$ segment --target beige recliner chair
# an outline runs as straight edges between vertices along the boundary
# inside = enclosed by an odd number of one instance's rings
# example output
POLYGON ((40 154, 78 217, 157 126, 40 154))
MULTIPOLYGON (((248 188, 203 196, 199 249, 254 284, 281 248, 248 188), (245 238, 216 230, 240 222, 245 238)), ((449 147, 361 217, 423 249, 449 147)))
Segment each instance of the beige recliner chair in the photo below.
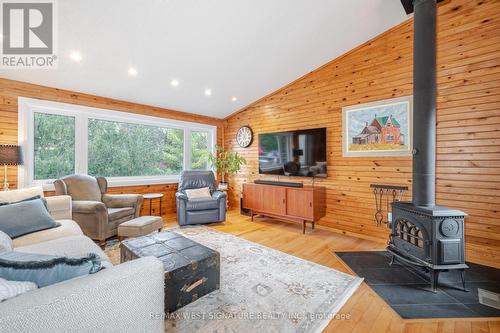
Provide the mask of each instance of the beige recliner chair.
POLYGON ((103 177, 93 177, 86 175, 70 175, 57 180, 54 183, 56 195, 69 195, 72 199, 73 220, 77 222, 86 236, 99 241, 100 247, 104 248, 106 239, 117 235, 117 229, 119 224, 130 220, 139 216, 143 198, 141 195, 129 194, 107 194, 107 180, 103 177))

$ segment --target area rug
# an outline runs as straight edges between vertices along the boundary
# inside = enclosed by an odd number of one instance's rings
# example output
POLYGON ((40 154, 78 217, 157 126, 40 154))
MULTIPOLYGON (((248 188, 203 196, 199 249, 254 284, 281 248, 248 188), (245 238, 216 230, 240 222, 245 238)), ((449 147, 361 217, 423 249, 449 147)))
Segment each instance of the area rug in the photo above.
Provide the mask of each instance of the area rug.
POLYGON ((398 313, 402 318, 409 319, 438 318, 489 317, 500 317, 500 310, 483 304, 479 303, 478 289, 484 290, 495 293, 500 293, 500 270, 490 267, 469 263, 469 268, 466 272, 466 285, 468 292, 463 291, 460 275, 456 270, 442 272, 439 277, 439 284, 436 294, 430 291, 428 272, 424 274, 422 270, 400 264, 389 265, 391 255, 385 251, 366 251, 362 252, 335 252, 357 275, 364 278, 366 283, 398 313))
POLYGON ((361 284, 362 279, 338 271, 240 238, 205 227, 192 227, 190 228, 175 228, 171 230, 219 252, 221 257, 221 288, 176 311, 166 322, 168 332, 212 332, 229 333, 254 332, 269 333, 302 332, 321 332, 332 319, 347 319, 344 314, 336 314, 361 284))

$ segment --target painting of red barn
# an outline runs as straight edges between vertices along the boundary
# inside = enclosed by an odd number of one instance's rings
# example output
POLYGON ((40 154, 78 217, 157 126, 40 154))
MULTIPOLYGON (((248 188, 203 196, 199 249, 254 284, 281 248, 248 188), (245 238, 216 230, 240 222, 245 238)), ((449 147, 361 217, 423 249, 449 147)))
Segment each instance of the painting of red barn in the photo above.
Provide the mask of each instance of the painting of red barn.
POLYGON ((352 144, 356 144, 360 145, 367 144, 376 144, 380 143, 382 144, 401 145, 404 141, 404 137, 401 133, 400 125, 396 118, 395 119, 392 114, 388 116, 379 117, 376 115, 371 123, 366 122, 366 124, 361 133, 352 138, 352 144))
POLYGON ((386 100, 365 104, 346 107, 343 108, 343 156, 378 156, 411 155, 411 131, 412 109, 412 96, 406 97, 386 100))

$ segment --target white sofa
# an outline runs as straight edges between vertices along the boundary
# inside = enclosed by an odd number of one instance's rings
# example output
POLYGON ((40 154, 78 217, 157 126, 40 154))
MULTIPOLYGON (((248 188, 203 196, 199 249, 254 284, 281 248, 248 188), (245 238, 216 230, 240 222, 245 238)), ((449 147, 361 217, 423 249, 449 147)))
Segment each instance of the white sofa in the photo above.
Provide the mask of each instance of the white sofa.
MULTIPOLYGON (((7 300, 0 303, 0 332, 164 332, 164 323, 162 316, 164 309, 164 270, 161 261, 152 257, 143 258, 113 266, 104 252, 89 238, 84 236, 77 223, 71 220, 71 199, 68 195, 56 197, 46 197, 50 213, 61 226, 23 236, 13 240, 14 251, 67 256, 81 256, 91 253, 97 253, 103 260, 103 264, 106 268, 97 273, 69 280, 32 291, 7 300)), ((12 202, 39 195, 44 196, 41 188, 0 192, 0 202, 12 202)))

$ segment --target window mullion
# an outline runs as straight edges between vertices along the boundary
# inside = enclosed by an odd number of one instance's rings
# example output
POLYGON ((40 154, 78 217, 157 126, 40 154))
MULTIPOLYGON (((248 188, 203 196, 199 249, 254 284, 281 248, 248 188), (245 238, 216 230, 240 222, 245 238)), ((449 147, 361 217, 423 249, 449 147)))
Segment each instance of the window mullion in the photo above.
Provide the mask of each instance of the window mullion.
POLYGON ((185 128, 184 131, 184 163, 183 170, 187 170, 191 169, 191 131, 189 128, 185 128))
POLYGON ((85 115, 81 114, 75 117, 75 173, 86 174, 88 173, 88 119, 85 115))

